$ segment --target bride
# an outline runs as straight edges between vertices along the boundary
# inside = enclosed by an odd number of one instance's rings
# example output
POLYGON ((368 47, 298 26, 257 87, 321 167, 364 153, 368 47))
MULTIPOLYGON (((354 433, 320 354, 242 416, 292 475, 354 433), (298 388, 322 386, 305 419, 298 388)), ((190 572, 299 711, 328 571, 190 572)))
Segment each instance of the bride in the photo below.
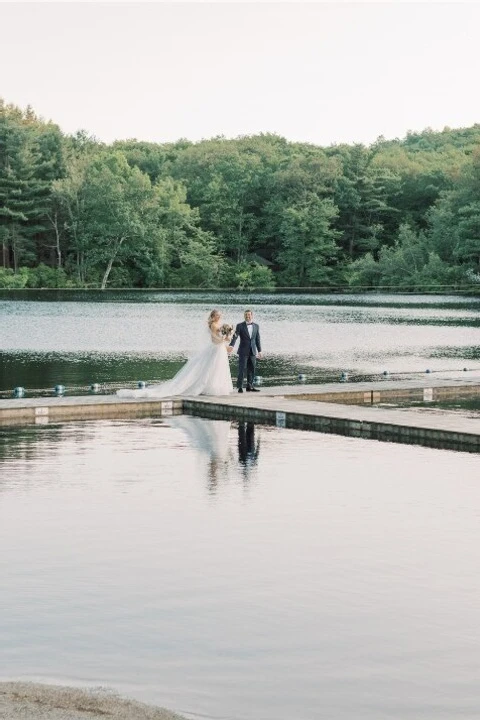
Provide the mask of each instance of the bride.
POLYGON ((171 380, 142 389, 133 390, 123 389, 116 392, 119 397, 130 398, 148 397, 153 398, 163 398, 181 395, 189 396, 206 395, 227 395, 233 391, 227 348, 230 338, 221 333, 221 313, 217 310, 211 310, 207 321, 210 337, 208 344, 205 348, 189 359, 176 375, 171 380))

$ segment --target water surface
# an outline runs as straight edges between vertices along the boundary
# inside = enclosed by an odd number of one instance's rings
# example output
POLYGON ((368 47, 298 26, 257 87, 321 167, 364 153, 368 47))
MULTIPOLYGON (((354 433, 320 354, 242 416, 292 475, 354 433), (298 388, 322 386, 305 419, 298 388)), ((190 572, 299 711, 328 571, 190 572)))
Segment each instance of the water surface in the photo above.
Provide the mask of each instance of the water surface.
MULTIPOLYGON (((31 391, 64 384, 71 393, 87 391, 92 383, 104 383, 107 389, 140 381, 154 382, 172 377, 190 355, 200 348, 205 340, 205 320, 213 305, 221 308, 225 320, 234 324, 241 320, 246 306, 252 307, 260 326, 265 359, 258 363, 257 373, 266 385, 296 383, 299 374, 306 375, 307 382, 338 381, 342 372, 348 372, 351 380, 382 379, 385 371, 396 377, 416 377, 428 371, 448 377, 480 376, 480 305, 478 299, 449 296, 342 295, 266 295, 242 296, 225 294, 107 293, 58 293, 47 292, 8 295, 19 299, 0 299, 0 391, 8 392, 19 384, 31 391)), ((236 374, 236 363, 232 357, 232 376, 236 374)))
POLYGON ((311 433, 181 416, 162 420, 104 421, 0 429, 0 678, 110 687, 135 698, 209 720, 352 720, 434 720, 478 717, 479 543, 480 494, 478 456, 311 433))

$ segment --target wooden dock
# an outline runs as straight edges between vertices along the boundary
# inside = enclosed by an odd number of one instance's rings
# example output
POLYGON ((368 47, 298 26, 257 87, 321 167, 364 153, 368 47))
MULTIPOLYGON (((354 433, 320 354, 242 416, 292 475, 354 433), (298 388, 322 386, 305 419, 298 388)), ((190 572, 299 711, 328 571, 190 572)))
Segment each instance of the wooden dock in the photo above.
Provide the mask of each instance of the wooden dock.
POLYGON ((438 412, 386 407, 382 403, 434 402, 440 400, 480 396, 480 385, 478 381, 465 379, 437 380, 429 375, 419 380, 386 380, 373 382, 263 387, 259 393, 235 393, 222 397, 209 397, 175 398, 159 400, 147 399, 125 399, 112 395, 71 396, 9 399, 0 401, 0 425, 44 424, 64 421, 115 418, 158 417, 183 413, 217 419, 245 420, 284 427, 394 442, 420 445, 471 452, 480 452, 480 418, 468 417, 452 412, 438 412))

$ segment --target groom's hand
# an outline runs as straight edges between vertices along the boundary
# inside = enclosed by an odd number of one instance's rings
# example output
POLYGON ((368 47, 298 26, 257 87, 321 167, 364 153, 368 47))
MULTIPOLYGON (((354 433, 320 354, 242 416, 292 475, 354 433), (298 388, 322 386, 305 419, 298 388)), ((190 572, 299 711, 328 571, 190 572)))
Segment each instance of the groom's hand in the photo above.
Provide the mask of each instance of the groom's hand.
POLYGON ((258 360, 259 359, 263 359, 263 353, 259 352, 257 355, 258 360))

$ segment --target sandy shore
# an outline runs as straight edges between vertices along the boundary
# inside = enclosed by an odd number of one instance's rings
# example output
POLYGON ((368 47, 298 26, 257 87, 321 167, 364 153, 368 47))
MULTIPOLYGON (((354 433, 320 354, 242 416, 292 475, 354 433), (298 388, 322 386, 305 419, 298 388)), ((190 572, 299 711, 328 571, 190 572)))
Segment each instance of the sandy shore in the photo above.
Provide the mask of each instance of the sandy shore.
POLYGON ((0 720, 87 720, 158 720, 183 720, 180 716, 165 709, 149 706, 130 700, 122 698, 116 694, 100 690, 86 690, 74 688, 21 682, 0 682, 0 720))

